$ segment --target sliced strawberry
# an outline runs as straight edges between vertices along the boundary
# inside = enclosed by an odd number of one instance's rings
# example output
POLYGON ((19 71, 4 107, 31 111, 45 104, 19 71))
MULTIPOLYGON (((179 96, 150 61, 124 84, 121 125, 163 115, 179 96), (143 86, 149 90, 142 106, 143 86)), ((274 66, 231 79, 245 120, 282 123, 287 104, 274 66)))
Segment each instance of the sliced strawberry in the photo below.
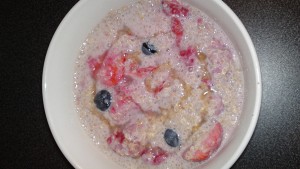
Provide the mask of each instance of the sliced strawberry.
POLYGON ((183 27, 179 19, 174 17, 172 17, 171 22, 171 28, 172 32, 176 35, 176 43, 177 47, 180 47, 181 39, 182 41, 183 32, 183 30, 184 32, 183 27))
POLYGON ((180 20, 178 18, 172 17, 171 20, 171 29, 173 33, 177 36, 182 36, 183 34, 183 27, 180 20))
POLYGON ((92 78, 93 78, 95 79, 97 71, 98 71, 101 66, 101 62, 100 64, 96 58, 89 57, 87 62, 89 66, 91 72, 92 78))
POLYGON ((160 164, 167 159, 168 155, 166 151, 165 151, 159 147, 155 147, 147 149, 142 152, 142 159, 146 162, 154 165, 158 165, 160 164))
POLYGON ((155 70, 159 67, 156 66, 147 66, 149 67, 137 68, 136 73, 137 75, 141 77, 153 72, 155 70))
POLYGON ((189 11, 188 9, 180 4, 179 3, 177 0, 162 0, 162 4, 163 12, 168 16, 172 15, 183 16, 187 16, 189 11))
POLYGON ((109 86, 114 86, 118 84, 122 79, 124 76, 124 70, 121 68, 116 67, 118 66, 112 65, 107 65, 106 68, 105 77, 102 79, 104 84, 108 85, 109 86))
POLYGON ((204 142, 204 144, 208 150, 214 151, 215 150, 220 146, 222 139, 223 128, 222 127, 220 123, 216 123, 214 127, 210 132, 208 137, 204 142))
POLYGON ((162 83, 153 90, 155 91, 153 91, 155 95, 163 90, 165 82, 164 80, 163 83, 162 83))
POLYGON ((116 86, 124 77, 125 72, 125 68, 124 63, 121 63, 125 60, 123 59, 125 58, 112 55, 111 55, 104 60, 100 70, 99 69, 100 73, 98 75, 99 80, 104 84, 108 86, 116 86))
POLYGON ((203 152, 199 150, 197 150, 194 155, 194 158, 191 159, 191 161, 198 162, 199 161, 206 160, 209 156, 209 152, 203 152))
POLYGON ((214 152, 218 149, 221 143, 223 135, 223 129, 220 123, 218 122, 217 122, 214 127, 210 130, 206 138, 199 144, 197 144, 197 143, 189 148, 184 152, 182 156, 185 160, 197 162, 205 160, 209 158, 212 154, 214 152))
POLYGON ((118 131, 117 132, 110 136, 107 140, 108 144, 111 144, 113 140, 116 141, 121 144, 124 142, 125 137, 123 133, 124 132, 118 131))
POLYGON ((87 61, 87 63, 90 69, 92 78, 96 79, 96 76, 98 72, 102 65, 103 61, 105 58, 108 52, 109 51, 105 51, 104 53, 97 58, 89 57, 87 61))

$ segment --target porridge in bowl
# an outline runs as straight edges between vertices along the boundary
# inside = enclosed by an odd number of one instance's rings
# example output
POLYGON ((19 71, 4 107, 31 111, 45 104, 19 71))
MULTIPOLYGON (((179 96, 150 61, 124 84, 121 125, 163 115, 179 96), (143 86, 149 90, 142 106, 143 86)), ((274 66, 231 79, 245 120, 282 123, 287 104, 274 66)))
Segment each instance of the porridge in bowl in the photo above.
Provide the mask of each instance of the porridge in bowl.
POLYGON ((243 71, 239 59, 239 53, 225 33, 214 20, 201 11, 180 0, 140 0, 120 9, 111 11, 96 27, 89 35, 81 48, 75 71, 75 101, 82 125, 102 152, 125 168, 150 168, 154 166, 160 168, 195 168, 214 156, 230 138, 232 132, 237 125, 242 110, 244 93, 244 84, 243 71))

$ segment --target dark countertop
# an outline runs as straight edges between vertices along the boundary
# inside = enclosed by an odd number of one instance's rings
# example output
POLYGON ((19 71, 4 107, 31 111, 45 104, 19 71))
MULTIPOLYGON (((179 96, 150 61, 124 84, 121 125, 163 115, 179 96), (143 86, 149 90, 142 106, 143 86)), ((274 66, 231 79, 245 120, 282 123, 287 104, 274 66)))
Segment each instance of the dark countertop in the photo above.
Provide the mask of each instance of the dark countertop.
MULTIPOLYGON (((63 0, 58 1, 50 0, 30 0, 19 3, 11 1, 0 3, 0 17, 1 25, 0 38, 1 42, 0 49, 1 100, 0 107, 1 115, 0 132, 0 168, 6 169, 25 168, 36 168, 49 169, 72 168, 55 143, 47 123, 42 100, 42 75, 43 65, 47 49, 53 35, 61 20, 77 1, 63 0)), ((300 168, 300 45, 300 0, 254 0, 250 1, 240 0, 224 0, 241 19, 248 31, 256 48, 261 67, 263 90, 262 104, 258 123, 252 139, 244 152, 232 168, 237 169, 261 169, 272 168, 293 169, 300 168)))

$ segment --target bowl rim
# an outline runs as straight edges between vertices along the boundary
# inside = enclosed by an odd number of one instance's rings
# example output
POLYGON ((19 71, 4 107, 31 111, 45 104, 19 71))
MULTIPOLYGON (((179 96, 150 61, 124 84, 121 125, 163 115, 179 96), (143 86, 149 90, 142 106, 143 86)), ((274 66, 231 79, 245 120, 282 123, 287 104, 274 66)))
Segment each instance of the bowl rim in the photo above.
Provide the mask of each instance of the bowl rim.
POLYGON ((256 83, 256 89, 254 107, 252 118, 249 126, 247 130, 246 134, 243 138, 241 143, 235 151, 231 158, 230 159, 222 168, 222 169, 226 169, 232 167, 233 164, 237 161, 240 156, 244 151, 253 135, 259 117, 261 105, 262 93, 262 89, 261 72, 259 63, 256 51, 252 41, 248 32, 243 24, 236 14, 235 14, 229 6, 221 0, 213 0, 221 6, 224 10, 233 20, 236 24, 243 35, 248 46, 250 51, 254 67, 254 71, 256 83))
POLYGON ((52 120, 49 108, 49 106, 47 103, 48 101, 46 96, 47 94, 47 71, 49 63, 50 57, 50 52, 54 47, 54 43, 65 26, 69 20, 70 20, 74 13, 76 13, 86 2, 87 4, 87 0, 80 0, 71 8, 61 21, 54 34, 50 42, 49 46, 47 50, 46 57, 44 61, 44 64, 42 76, 42 91, 44 108, 47 120, 50 130, 57 145, 60 150, 71 165, 75 168, 80 168, 77 161, 73 160, 72 155, 65 147, 62 143, 58 134, 55 130, 54 127, 55 124, 52 120))
MULTIPOLYGON (((245 38, 247 44, 250 50, 254 67, 255 67, 255 78, 257 86, 256 87, 255 99, 253 115, 249 126, 246 134, 243 138, 241 143, 235 151, 230 160, 226 162, 222 168, 225 169, 229 168, 235 163, 247 146, 254 132, 258 119, 260 111, 261 103, 262 92, 261 73, 259 64, 256 52, 252 41, 246 29, 240 20, 232 10, 221 0, 213 0, 216 4, 220 5, 236 24, 239 29, 245 38)), ((81 168, 76 161, 72 158, 72 154, 62 145, 59 134, 54 130, 54 123, 52 120, 47 99, 46 97, 47 93, 47 71, 49 63, 50 54, 49 54, 52 49, 53 51, 54 42, 58 40, 58 36, 65 26, 75 13, 88 3, 88 0, 81 0, 76 3, 66 15, 60 23, 53 36, 49 45, 44 63, 42 78, 42 88, 43 102, 46 116, 49 127, 57 145, 66 158, 72 165, 73 167, 77 168, 81 168)))

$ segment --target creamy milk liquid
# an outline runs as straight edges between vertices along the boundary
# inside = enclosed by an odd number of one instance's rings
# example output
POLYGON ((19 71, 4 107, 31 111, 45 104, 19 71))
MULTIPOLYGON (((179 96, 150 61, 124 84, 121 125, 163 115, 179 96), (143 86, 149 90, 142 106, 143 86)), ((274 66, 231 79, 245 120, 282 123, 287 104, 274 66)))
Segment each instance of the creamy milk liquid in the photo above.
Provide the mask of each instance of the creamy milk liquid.
MULTIPOLYGON (((76 65, 74 76, 75 89, 74 89, 77 111, 83 127, 94 142, 95 148, 107 155, 107 159, 111 159, 124 168, 196 168, 213 159, 214 155, 227 143, 235 127, 237 126, 242 109, 244 96, 244 84, 243 71, 239 59, 239 53, 227 36, 214 20, 201 11, 181 1, 162 1, 178 4, 183 7, 180 12, 169 10, 168 6, 160 0, 141 0, 129 4, 121 9, 113 10, 94 28, 82 45, 76 65), (122 130, 128 140, 139 143, 144 146, 159 147, 167 153, 166 158, 158 164, 154 164, 140 157, 143 153, 133 157, 132 153, 128 156, 121 153, 109 146, 109 138, 116 130, 122 130), (194 144, 198 146, 206 139, 216 124, 220 124, 222 131, 220 146, 213 150, 207 159, 196 162, 192 162, 183 158, 183 154, 194 144), (112 96, 110 109, 101 112, 95 105, 94 98, 96 93, 102 90, 107 90, 112 96), (177 132, 179 139, 179 147, 170 147, 164 139, 164 133, 166 129, 171 129, 177 132), (94 76, 91 72, 91 62, 102 57, 113 62, 107 69, 102 67, 94 76), (119 94, 124 84, 126 88, 121 92, 127 94, 131 99, 128 104, 121 107, 118 102, 119 94), (143 43, 147 42, 155 46, 156 53, 149 55, 144 54, 141 49, 143 43), (115 70, 119 70, 123 65, 122 74, 112 78, 115 70), (139 70, 131 67, 133 62, 138 62, 139 70), (121 109, 115 114, 113 108, 117 108, 121 109), (147 68, 147 72, 143 72, 143 68, 147 68)), ((193 154, 186 157, 190 158, 193 154)))

